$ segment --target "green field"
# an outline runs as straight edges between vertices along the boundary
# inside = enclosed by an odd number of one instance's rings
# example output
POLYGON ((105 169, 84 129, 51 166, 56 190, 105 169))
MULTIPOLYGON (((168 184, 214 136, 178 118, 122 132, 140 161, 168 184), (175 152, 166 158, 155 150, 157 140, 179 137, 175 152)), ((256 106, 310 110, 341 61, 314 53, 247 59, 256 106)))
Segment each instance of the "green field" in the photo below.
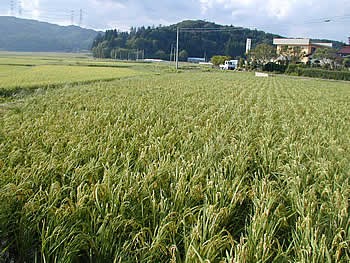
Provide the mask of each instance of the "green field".
MULTIPOLYGON (((349 209, 350 187, 350 85, 344 82, 303 79, 278 76, 265 79, 255 78, 251 73, 186 71, 175 73, 165 69, 161 73, 150 70, 148 75, 136 68, 126 68, 137 73, 109 82, 63 86, 28 95, 0 106, 0 252, 5 260, 48 262, 350 262, 350 220, 349 209)), ((62 80, 68 76, 61 71, 62 80)), ((119 72, 125 68, 111 68, 119 72)))
MULTIPOLYGON (((128 68, 119 68, 97 67, 74 66, 56 65, 55 66, 49 65, 42 65, 33 67, 17 66, 11 66, 9 70, 4 72, 0 71, 0 86, 5 90, 11 90, 15 88, 36 87, 69 83, 76 82, 81 82, 97 80, 106 80, 135 75, 137 72, 128 68)), ((0 66, 1 70, 2 66, 0 66)))
POLYGON ((27 93, 39 88, 57 87, 67 84, 91 83, 91 82, 112 80, 125 77, 146 74, 158 67, 152 66, 144 67, 143 63, 119 62, 104 60, 95 60, 85 55, 74 55, 50 53, 37 55, 28 53, 14 53, 0 52, 0 102, 5 97, 9 97, 15 94, 27 93))

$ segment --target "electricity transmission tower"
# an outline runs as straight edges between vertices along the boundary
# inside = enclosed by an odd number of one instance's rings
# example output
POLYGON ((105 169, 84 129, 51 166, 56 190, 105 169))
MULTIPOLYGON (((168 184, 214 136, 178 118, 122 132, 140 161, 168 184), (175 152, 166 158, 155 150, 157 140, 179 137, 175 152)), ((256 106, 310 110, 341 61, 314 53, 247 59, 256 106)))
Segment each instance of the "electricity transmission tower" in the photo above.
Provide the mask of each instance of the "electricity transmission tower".
POLYGON ((71 10, 71 25, 74 25, 74 10, 71 10))
POLYGON ((10 3, 10 15, 13 16, 14 16, 14 11, 16 2, 15 4, 15 0, 11 0, 10 3))
POLYGON ((18 15, 21 16, 22 16, 22 4, 20 0, 18 2, 18 15))
POLYGON ((80 9, 79 20, 79 27, 83 26, 82 25, 83 17, 83 11, 84 10, 80 9))

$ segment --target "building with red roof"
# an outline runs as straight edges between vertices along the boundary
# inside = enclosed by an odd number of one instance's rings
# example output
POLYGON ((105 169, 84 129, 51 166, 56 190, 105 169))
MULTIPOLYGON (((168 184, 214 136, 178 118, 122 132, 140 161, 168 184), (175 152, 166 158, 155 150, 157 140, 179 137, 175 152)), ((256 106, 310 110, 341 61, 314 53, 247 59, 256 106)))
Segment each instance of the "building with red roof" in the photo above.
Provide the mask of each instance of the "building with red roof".
POLYGON ((346 46, 343 46, 338 52, 338 53, 341 57, 345 57, 350 56, 350 45, 346 46))

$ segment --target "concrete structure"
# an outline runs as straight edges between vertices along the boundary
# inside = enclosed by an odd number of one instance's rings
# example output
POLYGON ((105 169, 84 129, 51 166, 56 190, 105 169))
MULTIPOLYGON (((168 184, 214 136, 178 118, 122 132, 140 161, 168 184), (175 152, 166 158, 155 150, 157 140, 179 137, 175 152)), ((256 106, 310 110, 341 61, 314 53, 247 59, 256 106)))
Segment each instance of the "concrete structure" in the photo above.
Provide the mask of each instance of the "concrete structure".
POLYGON ((145 59, 142 61, 146 62, 155 63, 162 62, 166 62, 164 60, 158 59, 145 59))
POLYGON ((258 77, 268 77, 270 76, 266 73, 255 72, 255 76, 258 77))
POLYGON ((276 38, 273 40, 273 44, 277 46, 277 54, 282 55, 281 53, 283 53, 283 49, 288 48, 300 47, 300 51, 303 56, 301 60, 301 62, 306 63, 308 62, 311 55, 315 52, 317 48, 332 48, 332 43, 328 43, 314 42, 310 39, 306 38, 297 38, 293 39, 283 38, 276 38))
POLYGON ((247 38, 246 45, 246 54, 251 50, 252 44, 252 39, 251 38, 247 38))

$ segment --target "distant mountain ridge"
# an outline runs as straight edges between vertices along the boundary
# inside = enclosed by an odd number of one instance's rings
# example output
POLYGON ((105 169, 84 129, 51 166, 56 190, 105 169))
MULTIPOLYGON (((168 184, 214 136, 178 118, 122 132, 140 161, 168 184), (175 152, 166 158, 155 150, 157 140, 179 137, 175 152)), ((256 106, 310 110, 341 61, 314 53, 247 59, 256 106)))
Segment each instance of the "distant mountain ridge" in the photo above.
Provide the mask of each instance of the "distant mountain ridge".
MULTIPOLYGON (((164 59, 170 58, 171 48, 176 41, 176 27, 197 28, 206 28, 235 29, 231 32, 197 33, 181 33, 180 42, 180 50, 183 55, 203 57, 204 56, 209 57, 216 54, 226 54, 233 57, 242 56, 245 51, 245 44, 246 38, 252 38, 253 42, 253 46, 260 43, 267 43, 272 44, 272 38, 281 36, 274 34, 240 27, 219 25, 215 23, 199 20, 186 20, 176 24, 168 26, 131 28, 130 32, 121 32, 117 30, 108 30, 103 34, 91 29, 87 29, 76 26, 61 26, 45 22, 38 21, 7 16, 0 16, 0 50, 9 51, 44 52, 66 52, 87 51, 92 49, 95 55, 99 57, 116 57, 129 50, 143 50, 145 57, 151 58, 158 57, 164 59)), ((338 41, 331 41, 336 48, 342 47, 342 43, 338 41)))
POLYGON ((77 51, 90 50, 92 44, 95 37, 97 36, 98 32, 90 29, 86 29, 76 26, 62 26, 34 20, 5 16, 0 16, 0 50, 11 51, 40 52, 73 52, 77 51))

